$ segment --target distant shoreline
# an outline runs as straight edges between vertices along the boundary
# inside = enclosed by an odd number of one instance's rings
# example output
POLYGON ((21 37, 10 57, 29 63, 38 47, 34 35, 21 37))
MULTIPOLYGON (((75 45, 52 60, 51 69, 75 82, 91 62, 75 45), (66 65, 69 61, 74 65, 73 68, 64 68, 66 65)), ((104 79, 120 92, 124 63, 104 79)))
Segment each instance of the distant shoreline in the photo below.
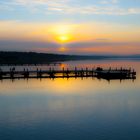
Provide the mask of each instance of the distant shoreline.
POLYGON ((140 54, 134 55, 124 55, 126 56, 120 55, 73 55, 55 54, 45 53, 27 52, 12 52, 0 51, 0 65, 16 65, 33 64, 35 65, 40 64, 47 64, 56 63, 56 64, 60 62, 68 61, 85 60, 140 60, 140 54))

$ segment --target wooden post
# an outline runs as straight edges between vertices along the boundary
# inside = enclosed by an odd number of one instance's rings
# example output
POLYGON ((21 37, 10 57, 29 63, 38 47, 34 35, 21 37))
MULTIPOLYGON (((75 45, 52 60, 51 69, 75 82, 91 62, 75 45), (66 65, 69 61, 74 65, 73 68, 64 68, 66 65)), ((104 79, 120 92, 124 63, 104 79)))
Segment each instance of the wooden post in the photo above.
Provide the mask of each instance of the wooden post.
POLYGON ((91 72, 93 78, 94 74, 93 76, 94 72, 94 69, 92 67, 92 74, 91 72))
POLYGON ((88 75, 88 68, 86 66, 86 78, 88 75))
POLYGON ((1 69, 0 70, 0 79, 2 79, 3 75, 3 73, 1 69))
POLYGON ((65 70, 63 66, 62 73, 64 79, 65 74, 64 70, 65 72, 65 70))
POLYGON ((75 66, 75 77, 77 77, 77 68, 75 66))
POLYGON ((42 70, 40 68, 39 75, 40 79, 42 76, 42 70))
POLYGON ((80 74, 82 78, 84 75, 84 71, 82 67, 81 69, 81 74, 80 74))
POLYGON ((53 78, 55 78, 55 71, 53 67, 53 78))
POLYGON ((29 77, 29 72, 27 68, 26 76, 27 80, 29 77))
POLYGON ((36 70, 36 76, 38 79, 39 76, 38 67, 36 70))
POLYGON ((13 79, 14 77, 14 72, 12 70, 10 73, 10 78, 13 79))
POLYGON ((68 67, 66 72, 67 78, 69 78, 69 71, 68 67))

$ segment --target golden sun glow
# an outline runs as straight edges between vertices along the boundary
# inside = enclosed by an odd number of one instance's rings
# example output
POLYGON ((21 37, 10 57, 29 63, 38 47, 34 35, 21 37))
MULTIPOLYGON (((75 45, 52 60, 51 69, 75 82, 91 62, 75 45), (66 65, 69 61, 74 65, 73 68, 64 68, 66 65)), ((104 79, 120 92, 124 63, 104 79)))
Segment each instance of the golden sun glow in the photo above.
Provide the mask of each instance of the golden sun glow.
POLYGON ((67 25, 59 25, 54 28, 54 32, 59 35, 65 35, 71 32, 71 27, 67 25))
POLYGON ((66 42, 70 40, 70 36, 66 35, 61 35, 58 37, 58 41, 60 41, 62 43, 66 42))
POLYGON ((62 24, 60 25, 53 26, 52 31, 51 29, 51 33, 56 37, 54 38, 58 41, 57 42, 61 43, 65 43, 71 40, 72 38, 72 30, 73 28, 69 25, 67 25, 63 24, 62 26, 62 24))

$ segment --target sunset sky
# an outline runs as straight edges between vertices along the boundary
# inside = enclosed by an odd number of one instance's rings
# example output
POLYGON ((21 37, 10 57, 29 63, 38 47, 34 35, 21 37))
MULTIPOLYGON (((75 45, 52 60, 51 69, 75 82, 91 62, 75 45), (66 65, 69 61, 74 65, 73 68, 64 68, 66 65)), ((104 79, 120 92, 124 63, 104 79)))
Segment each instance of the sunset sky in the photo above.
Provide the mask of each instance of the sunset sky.
POLYGON ((0 0, 0 51, 29 51, 44 52, 53 53, 76 54, 140 54, 140 0, 0 0))

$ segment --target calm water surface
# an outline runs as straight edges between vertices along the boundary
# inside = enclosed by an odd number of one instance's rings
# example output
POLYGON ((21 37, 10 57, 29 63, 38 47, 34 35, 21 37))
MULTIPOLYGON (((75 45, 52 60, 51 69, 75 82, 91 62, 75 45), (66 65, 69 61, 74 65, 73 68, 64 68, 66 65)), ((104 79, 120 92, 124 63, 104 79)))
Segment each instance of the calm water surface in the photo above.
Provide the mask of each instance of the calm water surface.
MULTIPOLYGON (((80 67, 92 67, 101 66, 105 68, 112 67, 120 67, 122 66, 126 68, 133 67, 137 72, 137 78, 135 81, 129 80, 118 81, 113 81, 99 80, 95 78, 74 79, 53 79, 55 80, 48 79, 36 80, 38 79, 26 80, 16 80, 12 82, 11 80, 4 80, 0 82, 0 140, 140 140, 140 61, 76 61, 74 62, 66 62, 61 66, 56 68, 68 67, 72 68, 76 66, 80 67)), ((35 67, 30 68, 35 70, 35 67)), ((4 69, 8 69, 5 66, 4 69)), ((19 66, 18 69, 22 69, 19 66)))

